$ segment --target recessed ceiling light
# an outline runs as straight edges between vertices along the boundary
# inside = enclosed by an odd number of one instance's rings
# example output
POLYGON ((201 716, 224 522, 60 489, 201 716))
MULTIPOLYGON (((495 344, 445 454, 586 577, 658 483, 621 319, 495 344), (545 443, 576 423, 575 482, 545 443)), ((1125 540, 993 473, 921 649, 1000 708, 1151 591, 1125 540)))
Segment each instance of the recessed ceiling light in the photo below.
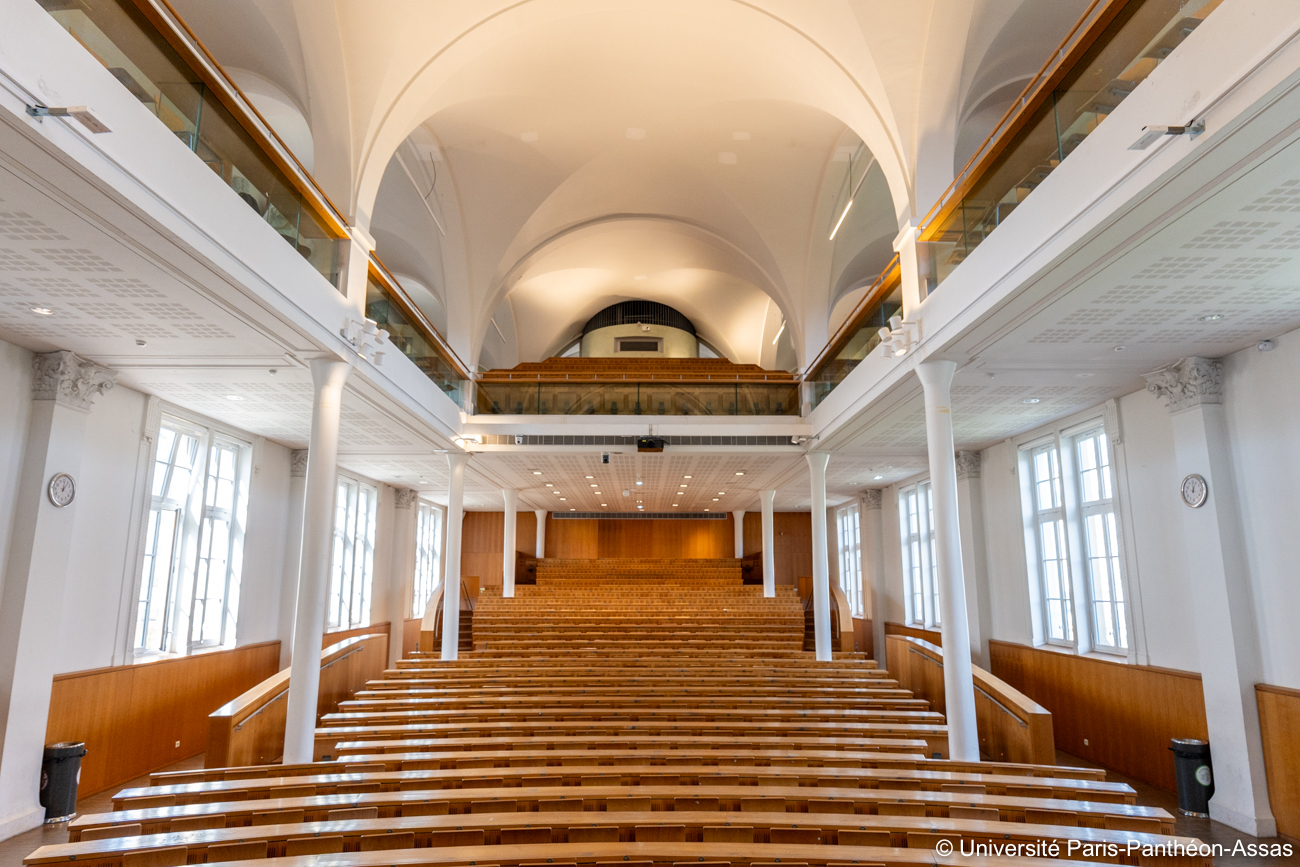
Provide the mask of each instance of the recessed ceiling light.
POLYGON ((605 507, 608 505, 604 503, 599 504, 603 507, 605 507))
POLYGON ((598 487, 598 485, 594 483, 592 484, 590 484, 589 487, 594 488, 598 487))
POLYGON ((679 504, 673 503, 675 504, 672 504, 673 507, 678 507, 679 504))
POLYGON ((638 505, 637 507, 640 511, 641 510, 644 508, 642 505, 638 505))
POLYGON ((721 496, 725 495, 725 491, 722 491, 718 492, 718 495, 721 496))
POLYGON ((718 501, 718 498, 716 497, 711 499, 713 500, 711 501, 718 501))
POLYGON ((37 306, 31 308, 31 312, 45 316, 53 315, 54 311, 51 308, 37 306))
POLYGON ((706 508, 702 511, 707 512, 711 511, 709 510, 711 509, 706 508))
POLYGON ((428 480, 424 479, 420 479, 418 484, 428 484, 428 480))
POLYGON ((600 491, 595 491, 593 492, 597 495, 601 495, 602 492, 600 491))
POLYGON ((874 480, 881 480, 883 479, 883 475, 877 475, 873 476, 874 480))
POLYGON ((1216 314, 1210 314, 1199 317, 1200 321, 1207 322, 1214 322, 1222 320, 1225 318, 1223 314, 1214 313, 1216 314))
POLYGON ((546 483, 545 487, 546 486, 549 487, 553 487, 553 483, 546 483))
POLYGON ((540 471, 532 471, 532 474, 536 475, 540 475, 543 473, 540 471))
POLYGON ((563 497, 561 497, 561 501, 567 501, 567 498, 563 497))
POLYGON ((742 476, 746 474, 742 471, 735 472, 736 477, 737 476, 742 476))
POLYGON ((585 478, 589 479, 593 479, 595 477, 592 475, 586 475, 585 478))
POLYGON ((684 475, 683 478, 687 479, 691 479, 693 477, 690 475, 684 475))
POLYGON ((1122 352, 1126 350, 1126 346, 1121 345, 1119 346, 1115 346, 1114 349, 1115 352, 1122 352))
POLYGON ((232 401, 243 401, 245 398, 239 395, 225 395, 226 399, 232 401))
POLYGON ((1039 398, 1027 398, 1022 401, 1022 403, 1027 404, 1037 404, 1042 400, 1039 398))
POLYGON ((570 511, 576 511, 576 508, 572 508, 571 506, 570 511))
POLYGON ((679 484, 680 489, 681 488, 687 488, 688 486, 687 484, 683 483, 679 484))

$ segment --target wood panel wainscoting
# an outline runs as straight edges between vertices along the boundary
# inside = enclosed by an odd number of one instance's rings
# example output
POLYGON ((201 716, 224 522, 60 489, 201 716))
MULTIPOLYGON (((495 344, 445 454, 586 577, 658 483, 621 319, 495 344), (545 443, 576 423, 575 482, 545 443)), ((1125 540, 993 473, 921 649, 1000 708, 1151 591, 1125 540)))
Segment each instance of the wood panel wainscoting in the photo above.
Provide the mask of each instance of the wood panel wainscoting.
POLYGON ((891 635, 900 635, 920 639, 942 648, 942 633, 938 630, 933 630, 887 621, 885 625, 885 632, 887 637, 891 635))
POLYGON ((419 649, 419 642, 422 619, 420 618, 408 619, 403 621, 402 645, 400 655, 404 657, 413 652, 419 649))
POLYGON ((865 653, 871 659, 878 659, 874 651, 874 644, 873 621, 868 618, 853 617, 853 626, 857 651, 865 653))
POLYGON ((1156 786, 1171 790, 1175 787, 1173 758, 1169 748, 1171 738, 1208 739, 1201 675, 1190 672, 1102 660, 991 639, 989 646, 992 672, 1048 709, 1054 715, 1056 744, 1060 749, 1156 786))
POLYGON ((1260 721, 1269 798, 1279 834, 1294 840, 1300 840, 1300 690, 1258 683, 1255 688, 1260 721))
MULTIPOLYGON (((773 558, 775 583, 779 585, 795 585, 797 575, 810 575, 812 571, 812 549, 811 516, 810 512, 773 512, 774 548, 773 558)), ((761 512, 746 512, 743 522, 743 543, 745 555, 762 553, 762 535, 761 512)))
MULTIPOLYGON (((981 753, 996 761, 1029 763, 1052 765, 1056 763, 1052 713, 1006 682, 977 666, 972 666, 978 735, 981 753)), ((903 686, 929 702, 933 710, 944 713, 943 649, 929 642, 908 636, 893 634, 886 637, 889 670, 903 686)))
POLYGON ((276 672, 280 655, 280 641, 274 640, 231 649, 151 662, 61 674, 54 677, 45 742, 85 741, 88 753, 82 761, 79 797, 88 797, 204 751, 208 740, 208 713, 276 672))
MULTIPOLYGON (((232 767, 271 763, 279 759, 283 753, 290 670, 286 669, 272 675, 210 714, 205 768, 232 767)), ((323 649, 317 706, 317 717, 337 710, 339 702, 349 698, 368 681, 380 678, 387 666, 388 632, 350 637, 323 649)))

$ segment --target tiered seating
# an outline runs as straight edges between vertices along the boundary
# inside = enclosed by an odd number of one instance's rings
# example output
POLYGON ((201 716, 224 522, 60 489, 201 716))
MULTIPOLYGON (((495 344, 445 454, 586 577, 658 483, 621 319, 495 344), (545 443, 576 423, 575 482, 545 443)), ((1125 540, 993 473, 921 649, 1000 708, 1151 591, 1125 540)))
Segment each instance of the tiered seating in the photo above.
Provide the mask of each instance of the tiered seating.
MULTIPOLYGON (((680 864, 933 864, 941 841, 1088 843, 1118 847, 1089 860, 1125 864, 1201 861, 1127 853, 1129 840, 1151 845, 1194 842, 1172 836, 1174 819, 1161 809, 1136 806, 1134 790, 1087 769, 947 760, 944 721, 870 661, 849 653, 823 664, 801 651, 802 608, 791 591, 769 601, 728 571, 730 561, 701 564, 698 583, 684 577, 653 579, 647 568, 541 561, 537 586, 519 587, 515 599, 481 595, 471 651, 454 661, 415 653, 320 721, 317 751, 334 761, 153 775, 150 785, 116 793, 113 812, 74 819, 68 844, 41 848, 26 863, 90 861, 98 867, 136 867, 274 857, 305 867, 317 853, 340 853, 329 864, 384 865, 680 864)), ((1013 858, 991 858, 989 866, 1022 863, 1013 858)))

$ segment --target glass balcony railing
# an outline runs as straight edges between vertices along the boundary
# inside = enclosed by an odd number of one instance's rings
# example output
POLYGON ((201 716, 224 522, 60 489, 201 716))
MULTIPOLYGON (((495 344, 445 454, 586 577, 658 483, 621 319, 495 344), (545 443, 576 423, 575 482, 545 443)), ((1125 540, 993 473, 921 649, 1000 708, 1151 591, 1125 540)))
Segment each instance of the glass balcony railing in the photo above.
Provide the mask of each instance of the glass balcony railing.
POLYGON ((437 333, 424 319, 416 306, 406 297, 399 284, 378 266, 372 268, 368 277, 365 315, 389 334, 389 341, 395 349, 407 357, 457 405, 462 407, 467 376, 457 364, 451 361, 455 354, 435 337, 437 333))
MULTIPOLYGON (((1024 109, 1009 111, 923 221, 919 238, 920 270, 924 278, 923 294, 931 293, 1020 205, 1139 84, 1189 36, 1223 0, 1114 0, 1103 7, 1093 7, 1052 56, 1062 58, 1061 66, 1046 65, 1022 95, 1024 109), (1103 8, 1108 20, 1092 16, 1096 8, 1103 8), (1091 20, 1099 22, 1093 35, 1088 34, 1091 20)), ((878 332, 901 308, 897 262, 888 268, 808 370, 811 404, 816 407, 879 343, 878 332)))
POLYGON ((338 233, 325 229, 329 221, 314 212, 296 186, 204 82, 199 74, 130 0, 39 0, 43 8, 275 231, 333 285, 338 286, 338 233))
POLYGON ((923 256, 928 267, 928 291, 932 291, 1035 190, 1176 47, 1217 7, 1222 0, 1131 0, 1120 10, 1026 120, 1017 124, 1018 130, 973 182, 967 182, 959 197, 935 207, 921 232, 923 256))
POLYGON ((477 384, 476 409, 479 414, 542 415, 554 414, 563 415, 738 416, 797 416, 799 412, 799 385, 795 383, 712 382, 708 383, 671 382, 501 382, 481 381, 477 384))

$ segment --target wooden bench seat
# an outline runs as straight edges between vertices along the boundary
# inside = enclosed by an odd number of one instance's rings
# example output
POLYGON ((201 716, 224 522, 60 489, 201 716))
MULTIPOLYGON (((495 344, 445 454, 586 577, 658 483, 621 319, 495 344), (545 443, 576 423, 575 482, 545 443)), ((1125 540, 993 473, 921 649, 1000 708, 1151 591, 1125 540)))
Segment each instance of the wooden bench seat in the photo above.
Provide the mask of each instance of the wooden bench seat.
POLYGON ((557 722, 586 720, 658 723, 678 722, 689 726, 698 722, 767 721, 876 722, 943 725, 943 715, 928 710, 873 708, 815 708, 801 709, 786 707, 652 707, 573 708, 541 705, 521 708, 451 708, 443 710, 424 708, 401 708, 362 710, 325 714, 320 719, 320 727, 378 725, 414 721, 435 723, 444 722, 536 721, 541 716, 557 722))
POLYGON ((627 810, 607 812, 596 820, 586 811, 551 811, 535 813, 491 810, 491 801, 470 814, 397 817, 256 825, 81 841, 41 847, 23 862, 31 865, 93 860, 99 867, 118 867, 123 852, 185 847, 190 860, 198 861, 207 847, 235 842, 266 841, 268 857, 284 857, 289 841, 306 837, 340 837, 342 851, 359 851, 365 837, 409 834, 412 847, 436 847, 454 831, 478 833, 486 846, 514 843, 521 833, 543 828, 536 843, 566 843, 591 828, 613 828, 620 842, 636 842, 641 828, 681 827, 685 842, 733 842, 778 843, 781 832, 812 828, 820 845, 870 845, 903 848, 933 848, 932 834, 952 839, 1028 842, 1045 839, 1066 845, 1070 840, 1126 850, 1132 842, 1142 846, 1193 845, 1194 840, 1154 833, 1004 821, 856 814, 837 811, 797 813, 748 810, 736 812, 679 808, 673 811, 627 810))
POLYGON ((937 792, 946 784, 982 785, 988 794, 1011 794, 1031 788, 1043 798, 1080 799, 1130 804, 1136 801, 1135 791, 1127 784, 1102 781, 1036 777, 1031 782, 1021 775, 923 770, 839 767, 676 765, 675 766, 641 764, 603 768, 598 766, 490 767, 279 777, 244 780, 220 780, 122 789, 113 796, 114 807, 129 809, 133 801, 170 797, 178 804, 249 798, 268 799, 281 787, 313 786, 316 793, 325 794, 372 782, 381 790, 421 790, 477 786, 485 788, 529 785, 529 778, 545 776, 557 787, 586 786, 592 778, 604 780, 604 784, 634 787, 659 783, 707 785, 719 776, 733 777, 750 786, 850 787, 864 789, 908 789, 937 792))
POLYGON ((1173 817, 1160 808, 1087 800, 935 791, 786 786, 680 785, 559 787, 543 786, 389 791, 210 802, 168 806, 160 805, 78 816, 69 825, 70 840, 77 841, 83 830, 140 823, 145 834, 167 832, 173 820, 223 814, 227 827, 251 825, 254 813, 302 809, 305 821, 324 821, 332 809, 376 807, 381 817, 429 811, 454 815, 471 812, 474 801, 514 801, 516 812, 539 812, 543 802, 554 804, 564 800, 582 804, 585 812, 604 812, 609 799, 649 798, 652 810, 673 810, 678 798, 717 798, 719 809, 740 808, 742 800, 758 797, 782 798, 787 812, 808 813, 809 803, 830 799, 853 803, 855 815, 878 814, 881 803, 898 812, 923 810, 927 816, 948 817, 950 807, 996 809, 1003 820, 1023 821, 1027 810, 1053 810, 1074 812, 1081 827, 1104 827, 1107 819, 1158 819, 1164 833, 1172 833, 1173 817))

